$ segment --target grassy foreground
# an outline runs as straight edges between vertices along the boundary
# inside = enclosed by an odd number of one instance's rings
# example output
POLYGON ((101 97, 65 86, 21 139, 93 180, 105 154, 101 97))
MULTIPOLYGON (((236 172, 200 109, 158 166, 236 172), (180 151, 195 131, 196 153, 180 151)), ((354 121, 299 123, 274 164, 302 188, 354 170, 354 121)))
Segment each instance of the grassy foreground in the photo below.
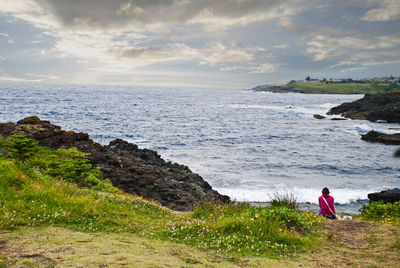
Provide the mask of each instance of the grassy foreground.
POLYGON ((320 267, 326 263, 334 265, 337 257, 346 260, 344 265, 378 267, 383 263, 392 267, 398 264, 400 243, 398 228, 399 204, 389 208, 383 204, 363 208, 364 216, 374 220, 379 219, 380 224, 358 221, 328 222, 314 213, 296 211, 289 203, 277 202, 271 207, 255 208, 245 204, 204 204, 190 213, 175 212, 139 197, 122 193, 103 180, 99 170, 94 170, 82 154, 75 150, 54 150, 38 146, 34 141, 22 136, 14 136, 0 141, 0 267, 171 267, 296 267, 300 264, 306 267, 320 267), (346 241, 356 241, 358 236, 363 246, 358 249, 351 248, 346 241), (373 251, 380 247, 379 255, 373 251))

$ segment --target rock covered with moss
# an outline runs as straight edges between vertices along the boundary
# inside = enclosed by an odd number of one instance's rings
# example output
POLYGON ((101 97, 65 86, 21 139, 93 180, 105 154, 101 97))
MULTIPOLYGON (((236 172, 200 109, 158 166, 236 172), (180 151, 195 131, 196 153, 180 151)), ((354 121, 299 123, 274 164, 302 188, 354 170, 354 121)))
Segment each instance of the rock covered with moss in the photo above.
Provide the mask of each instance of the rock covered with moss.
POLYGON ((139 149, 137 145, 118 139, 111 142, 108 146, 104 146, 91 140, 88 134, 62 130, 59 126, 53 125, 48 121, 40 120, 36 115, 21 120, 16 123, 0 123, 0 134, 6 137, 17 134, 23 134, 38 141, 40 145, 55 148, 75 148, 87 154, 92 166, 101 170, 106 178, 110 179, 113 185, 127 192, 157 201, 163 205, 175 210, 184 211, 190 210, 199 204, 206 201, 229 202, 229 197, 220 194, 216 191, 200 176, 194 173, 186 166, 164 161, 155 151, 144 149, 139 149))

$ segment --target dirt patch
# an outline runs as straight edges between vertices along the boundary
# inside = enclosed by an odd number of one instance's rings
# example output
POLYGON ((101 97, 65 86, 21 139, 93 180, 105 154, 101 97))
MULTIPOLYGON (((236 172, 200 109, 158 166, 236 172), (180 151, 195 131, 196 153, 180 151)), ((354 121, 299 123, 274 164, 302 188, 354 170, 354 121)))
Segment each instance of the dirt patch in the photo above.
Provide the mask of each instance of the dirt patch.
POLYGON ((48 267, 54 267, 56 263, 53 259, 46 257, 41 254, 21 254, 16 256, 16 257, 22 259, 28 259, 34 261, 34 263, 40 264, 45 266, 48 267))
POLYGON ((399 234, 392 231, 393 226, 374 222, 369 222, 354 220, 349 220, 339 221, 330 221, 326 231, 326 240, 322 244, 319 249, 314 252, 310 255, 304 258, 315 263, 319 267, 400 267, 400 250, 393 250, 393 246, 399 234))
POLYGON ((0 241, 0 257, 5 257, 6 262, 2 260, 5 266, 3 267, 48 267, 46 268, 54 267, 58 263, 52 259, 47 257, 40 253, 36 253, 28 254, 25 252, 23 248, 18 247, 14 247, 11 245, 7 245, 6 241, 0 241))

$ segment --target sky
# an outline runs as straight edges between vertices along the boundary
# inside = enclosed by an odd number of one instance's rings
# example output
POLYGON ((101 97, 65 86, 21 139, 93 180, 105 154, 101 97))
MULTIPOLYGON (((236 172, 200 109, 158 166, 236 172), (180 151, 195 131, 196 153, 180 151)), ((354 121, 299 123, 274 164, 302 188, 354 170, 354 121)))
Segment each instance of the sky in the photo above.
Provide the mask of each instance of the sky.
POLYGON ((400 0, 149 0, 0 0, 0 81, 31 81, 51 83, 110 84, 144 86, 246 89, 265 84, 280 83, 303 79, 309 75, 313 78, 362 78, 394 75, 400 77, 400 0))

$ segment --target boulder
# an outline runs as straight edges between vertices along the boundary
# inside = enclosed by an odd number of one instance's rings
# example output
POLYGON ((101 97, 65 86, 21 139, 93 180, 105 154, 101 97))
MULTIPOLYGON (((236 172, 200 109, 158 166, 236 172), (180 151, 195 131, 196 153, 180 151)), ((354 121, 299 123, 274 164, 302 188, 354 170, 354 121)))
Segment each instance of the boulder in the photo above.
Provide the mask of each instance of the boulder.
POLYGON ((17 124, 37 124, 41 122, 40 118, 37 116, 32 116, 25 118, 17 122, 17 124))
POLYGON ((77 133, 73 131, 64 131, 58 126, 52 124, 48 121, 43 121, 34 116, 20 120, 17 124, 7 123, 0 124, 0 134, 6 137, 15 134, 23 134, 38 141, 40 145, 55 148, 69 148, 74 147, 83 152, 88 153, 87 157, 95 168, 101 169, 105 178, 109 178, 113 185, 128 193, 135 194, 155 201, 174 210, 183 211, 191 210, 202 202, 229 202, 229 197, 220 194, 216 191, 199 175, 194 173, 186 166, 164 161, 156 151, 145 149, 139 149, 137 145, 118 139, 111 142, 107 147, 92 141, 87 133, 77 133))
POLYGON ((382 201, 385 203, 394 203, 398 201, 400 201, 400 190, 386 190, 384 191, 373 193, 368 194, 368 199, 370 200, 370 204, 371 202, 382 201))
POLYGON ((400 157, 400 149, 399 149, 395 152, 394 157, 400 157))
POLYGON ((330 115, 341 115, 347 118, 364 120, 375 121, 381 120, 390 123, 400 123, 400 92, 390 92, 388 93, 383 93, 371 95, 372 94, 367 94, 361 99, 348 103, 344 103, 338 106, 331 109, 327 114, 330 115))
POLYGON ((386 134, 374 131, 370 131, 366 134, 364 135, 360 135, 362 136, 361 139, 366 141, 384 143, 382 144, 400 145, 400 133, 392 134, 386 134))
POLYGON ((320 114, 315 114, 312 116, 316 119, 325 119, 325 116, 319 115, 320 114))

